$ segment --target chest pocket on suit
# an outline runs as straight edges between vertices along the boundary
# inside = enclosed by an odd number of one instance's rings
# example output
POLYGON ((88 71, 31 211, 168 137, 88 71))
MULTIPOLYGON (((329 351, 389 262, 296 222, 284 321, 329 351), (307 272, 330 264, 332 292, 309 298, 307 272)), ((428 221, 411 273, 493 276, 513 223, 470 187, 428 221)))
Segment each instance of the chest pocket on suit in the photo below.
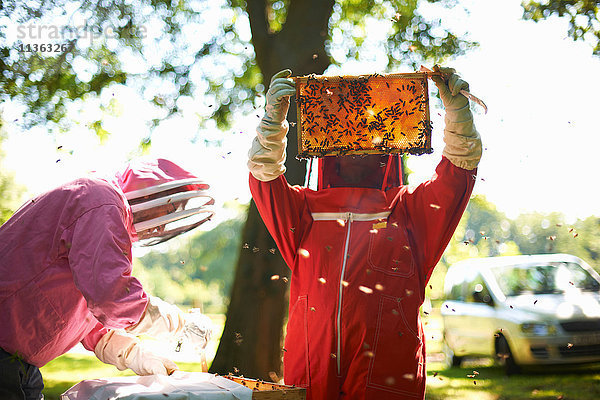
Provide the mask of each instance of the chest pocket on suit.
POLYGON ((385 228, 377 229, 376 233, 369 233, 368 263, 371 269, 395 276, 408 278, 414 274, 415 267, 407 232, 404 227, 396 223, 392 223, 388 222, 385 228))

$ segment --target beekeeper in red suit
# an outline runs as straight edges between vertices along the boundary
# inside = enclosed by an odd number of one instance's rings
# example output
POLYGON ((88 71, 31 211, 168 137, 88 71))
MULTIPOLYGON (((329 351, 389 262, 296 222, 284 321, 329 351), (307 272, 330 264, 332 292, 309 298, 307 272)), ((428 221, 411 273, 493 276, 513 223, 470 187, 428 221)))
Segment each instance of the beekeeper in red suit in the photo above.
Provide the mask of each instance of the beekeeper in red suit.
MULTIPOLYGON (((39 368, 67 351, 80 342, 103 362, 115 365, 120 371, 130 367, 138 375, 169 374, 178 369, 173 362, 153 353, 141 344, 135 335, 144 334, 157 337, 175 337, 188 328, 184 314, 176 307, 146 293, 137 279, 132 276, 132 243, 138 240, 151 244, 163 241, 196 227, 213 214, 208 207, 214 202, 207 192, 208 186, 198 178, 168 160, 157 160, 131 163, 113 179, 85 178, 75 180, 41 195, 24 204, 0 229, 0 398, 4 400, 23 399, 40 399, 43 385, 39 368)), ((206 341, 210 336, 210 323, 207 317, 194 315, 193 323, 206 341)))
POLYGON ((475 181, 476 168, 482 154, 480 138, 475 128, 468 99, 458 92, 469 87, 452 69, 441 69, 447 79, 435 78, 446 111, 444 135, 445 145, 442 158, 432 178, 411 191, 402 185, 400 164, 397 156, 385 155, 326 157, 319 160, 318 191, 289 185, 283 175, 288 124, 286 120, 290 96, 295 95, 295 86, 288 69, 273 76, 266 98, 266 109, 249 153, 250 185, 253 198, 263 219, 291 271, 290 305, 284 356, 284 383, 307 387, 308 399, 388 399, 425 398, 425 340, 419 313, 428 279, 452 236, 470 197, 475 181))

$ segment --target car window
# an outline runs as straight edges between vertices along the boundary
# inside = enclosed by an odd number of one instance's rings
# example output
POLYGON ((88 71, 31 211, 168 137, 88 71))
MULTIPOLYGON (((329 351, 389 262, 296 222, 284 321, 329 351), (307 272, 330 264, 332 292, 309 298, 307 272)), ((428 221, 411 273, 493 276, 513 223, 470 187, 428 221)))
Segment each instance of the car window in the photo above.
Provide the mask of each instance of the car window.
POLYGON ((448 272, 445 277, 445 289, 446 299, 451 300, 464 301, 464 293, 463 289, 466 276, 463 268, 451 268, 448 272))
POLYGON ((464 293, 463 290, 463 281, 462 281, 455 283, 452 287, 447 297, 450 300, 464 301, 465 299, 464 293))
POLYGON ((585 291, 596 291, 600 290, 600 283, 583 268, 579 264, 571 262, 550 262, 552 263, 505 266, 493 268, 492 271, 502 292, 507 296, 512 296, 524 294, 542 294, 561 293, 571 288, 576 288, 585 291))

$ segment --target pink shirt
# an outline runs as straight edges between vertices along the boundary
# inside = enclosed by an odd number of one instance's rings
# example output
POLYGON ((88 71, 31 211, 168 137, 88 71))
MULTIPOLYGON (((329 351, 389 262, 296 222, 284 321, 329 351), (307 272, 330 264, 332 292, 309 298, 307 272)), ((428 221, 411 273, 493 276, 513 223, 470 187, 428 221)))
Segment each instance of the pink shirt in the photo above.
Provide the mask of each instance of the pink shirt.
POLYGON ((100 337, 106 333, 108 328, 125 328, 139 321, 146 307, 147 297, 139 281, 131 275, 132 265, 131 250, 134 234, 130 209, 121 190, 109 182, 93 178, 82 178, 66 184, 39 196, 21 207, 0 229, 0 346, 7 352, 20 355, 25 361, 40 367, 67 351, 80 341, 89 350, 93 350, 100 337))

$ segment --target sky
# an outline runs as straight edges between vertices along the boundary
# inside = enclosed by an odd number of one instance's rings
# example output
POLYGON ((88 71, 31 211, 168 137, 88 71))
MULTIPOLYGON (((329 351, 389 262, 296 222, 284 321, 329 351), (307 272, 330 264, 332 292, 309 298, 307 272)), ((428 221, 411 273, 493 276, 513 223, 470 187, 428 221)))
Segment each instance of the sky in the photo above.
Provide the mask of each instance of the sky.
POLYGON ((567 22, 556 18, 540 23, 520 21, 521 9, 518 1, 495 2, 483 1, 466 2, 471 12, 468 25, 474 39, 481 43, 480 48, 462 57, 452 64, 470 83, 472 92, 483 97, 489 108, 488 115, 476 115, 476 124, 481 134, 485 150, 479 170, 481 179, 475 189, 510 215, 533 210, 541 212, 560 211, 570 218, 584 218, 591 215, 600 216, 600 192, 596 186, 597 150, 600 143, 600 118, 598 112, 598 95, 600 91, 600 58, 591 56, 592 50, 590 43, 574 42, 567 36, 567 22))
MULTIPOLYGON (((483 141, 484 150, 474 194, 483 195, 511 218, 527 212, 561 212, 570 220, 600 215, 600 192, 597 187, 597 153, 600 146, 600 114, 597 101, 600 88, 600 58, 593 57, 591 43, 575 42, 567 37, 567 21, 556 18, 538 23, 522 21, 520 0, 468 0, 459 2, 460 6, 443 12, 443 24, 451 29, 468 32, 468 39, 481 43, 479 47, 448 63, 470 84, 471 91, 486 102, 489 111, 486 115, 474 105, 475 122, 483 141)), ((42 127, 24 132, 10 126, 3 168, 14 171, 17 182, 27 187, 29 194, 36 194, 94 170, 104 173, 115 170, 129 158, 147 132, 144 116, 151 111, 132 88, 118 87, 102 94, 119 100, 116 106, 121 116, 106 115, 91 106, 72 111, 83 121, 103 116, 111 136, 103 143, 82 124, 65 133, 50 136, 42 127)), ((152 137, 150 156, 171 158, 210 182, 218 205, 234 200, 244 203, 250 199, 246 164, 247 154, 259 118, 255 114, 239 117, 232 128, 223 133, 212 127, 201 133, 207 137, 224 139, 221 147, 206 147, 202 141, 191 142, 197 137, 197 119, 192 116, 177 117, 165 122, 152 137)), ((443 147, 443 111, 431 102, 434 154, 410 157, 411 184, 417 184, 429 178, 440 159, 443 147)), ((372 57, 365 55, 360 63, 350 62, 339 68, 330 68, 326 74, 383 72, 384 59, 374 53, 372 57)), ((6 121, 14 121, 22 110, 12 106, 4 110, 6 121)), ((376 41, 386 33, 373 30, 369 40, 376 41)), ((226 218, 229 211, 223 210, 219 216, 226 218)))

